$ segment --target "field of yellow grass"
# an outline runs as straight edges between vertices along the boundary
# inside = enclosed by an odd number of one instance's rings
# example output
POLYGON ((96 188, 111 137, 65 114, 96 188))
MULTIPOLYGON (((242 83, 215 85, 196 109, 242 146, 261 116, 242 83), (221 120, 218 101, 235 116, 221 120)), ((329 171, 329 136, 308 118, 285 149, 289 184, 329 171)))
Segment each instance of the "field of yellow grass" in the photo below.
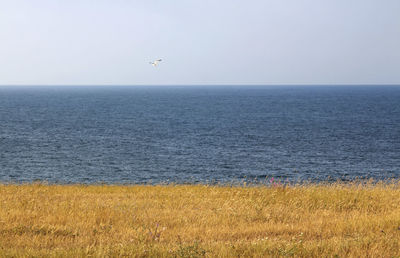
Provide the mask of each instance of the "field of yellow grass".
POLYGON ((144 186, 78 185, 53 185, 39 184, 17 185, 0 185, 0 256, 52 256, 71 257, 98 256, 179 257, 218 257, 247 256, 264 257, 268 256, 333 257, 400 257, 400 183, 354 183, 344 184, 336 183, 312 185, 231 187, 227 186, 192 185, 144 186))

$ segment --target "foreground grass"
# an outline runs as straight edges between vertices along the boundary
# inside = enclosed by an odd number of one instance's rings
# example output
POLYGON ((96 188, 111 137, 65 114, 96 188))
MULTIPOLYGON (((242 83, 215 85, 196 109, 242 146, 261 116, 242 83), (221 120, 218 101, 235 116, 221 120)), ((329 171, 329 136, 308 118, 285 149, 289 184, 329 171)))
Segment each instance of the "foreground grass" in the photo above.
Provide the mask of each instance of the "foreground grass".
POLYGON ((65 256, 72 257, 89 256, 125 256, 183 257, 280 256, 290 256, 319 257, 324 256, 389 257, 400 257, 400 185, 396 183, 390 184, 355 184, 308 185, 263 187, 233 187, 194 185, 160 186, 124 186, 44 185, 40 184, 22 185, 0 185, 0 256, 65 256))

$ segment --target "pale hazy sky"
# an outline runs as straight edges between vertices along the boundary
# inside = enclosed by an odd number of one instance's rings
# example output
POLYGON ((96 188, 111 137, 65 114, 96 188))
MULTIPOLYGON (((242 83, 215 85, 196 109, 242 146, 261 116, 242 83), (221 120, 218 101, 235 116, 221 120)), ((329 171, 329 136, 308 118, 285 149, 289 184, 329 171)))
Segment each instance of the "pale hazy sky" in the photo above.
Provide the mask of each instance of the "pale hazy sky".
POLYGON ((346 84, 380 83, 400 84, 400 0, 178 0, 28 0, 0 0, 0 85, 32 84, 36 85, 97 84, 117 85, 154 84, 346 84), (152 67, 148 62, 158 58, 164 59, 158 67, 152 67))

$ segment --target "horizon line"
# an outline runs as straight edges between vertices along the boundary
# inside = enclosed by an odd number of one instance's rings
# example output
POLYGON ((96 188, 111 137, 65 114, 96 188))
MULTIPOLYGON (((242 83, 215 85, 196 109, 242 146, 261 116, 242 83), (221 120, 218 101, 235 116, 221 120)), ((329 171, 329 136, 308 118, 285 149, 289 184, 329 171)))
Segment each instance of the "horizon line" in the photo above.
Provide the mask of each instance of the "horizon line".
POLYGON ((400 86, 400 83, 319 83, 288 83, 266 84, 239 84, 235 83, 231 84, 226 83, 208 84, 184 84, 180 83, 178 84, 0 84, 0 87, 22 87, 26 86, 31 87, 36 87, 65 86, 71 87, 78 86, 102 87, 113 86, 130 87, 153 86, 400 86))

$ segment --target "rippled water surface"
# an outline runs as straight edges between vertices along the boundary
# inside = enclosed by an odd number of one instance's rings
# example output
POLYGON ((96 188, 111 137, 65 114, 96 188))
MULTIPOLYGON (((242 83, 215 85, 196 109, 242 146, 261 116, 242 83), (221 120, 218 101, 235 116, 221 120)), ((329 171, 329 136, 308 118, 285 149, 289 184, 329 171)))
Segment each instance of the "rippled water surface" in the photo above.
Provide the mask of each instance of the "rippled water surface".
POLYGON ((263 87, 259 86, 155 87, 4 87, 0 89, 0 182, 27 182, 38 180, 61 183, 85 183, 204 182, 228 182, 235 180, 273 177, 291 181, 304 180, 348 179, 356 177, 389 178, 400 178, 400 86, 290 86, 263 87))

